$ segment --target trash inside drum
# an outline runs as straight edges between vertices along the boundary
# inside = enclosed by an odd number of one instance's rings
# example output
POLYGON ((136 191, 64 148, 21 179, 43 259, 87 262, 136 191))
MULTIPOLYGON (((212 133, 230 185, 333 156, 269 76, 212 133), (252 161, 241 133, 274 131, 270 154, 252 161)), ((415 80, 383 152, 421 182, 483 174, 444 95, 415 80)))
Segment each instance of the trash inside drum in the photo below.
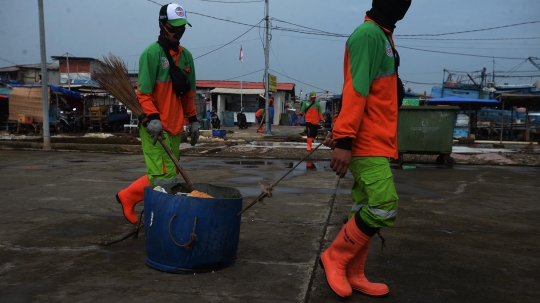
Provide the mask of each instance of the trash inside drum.
POLYGON ((205 183, 195 183, 195 188, 210 195, 215 198, 200 198, 196 197, 172 195, 171 186, 163 186, 167 193, 156 191, 151 187, 146 187, 144 191, 144 218, 147 255, 146 264, 151 267, 165 272, 180 273, 206 272, 227 268, 234 263, 238 246, 240 229, 241 217, 236 215, 242 210, 242 196, 237 189, 217 186, 205 183))

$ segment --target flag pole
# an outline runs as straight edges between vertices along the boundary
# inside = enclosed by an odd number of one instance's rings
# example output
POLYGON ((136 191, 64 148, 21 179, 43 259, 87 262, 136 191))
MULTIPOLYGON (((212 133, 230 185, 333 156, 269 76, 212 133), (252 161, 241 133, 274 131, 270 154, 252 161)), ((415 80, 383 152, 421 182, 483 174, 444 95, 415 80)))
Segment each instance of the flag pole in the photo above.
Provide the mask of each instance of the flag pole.
POLYGON ((241 47, 240 53, 241 69, 241 86, 241 109, 243 106, 243 91, 242 93, 243 80, 242 76, 243 70, 243 55, 242 44, 241 47))

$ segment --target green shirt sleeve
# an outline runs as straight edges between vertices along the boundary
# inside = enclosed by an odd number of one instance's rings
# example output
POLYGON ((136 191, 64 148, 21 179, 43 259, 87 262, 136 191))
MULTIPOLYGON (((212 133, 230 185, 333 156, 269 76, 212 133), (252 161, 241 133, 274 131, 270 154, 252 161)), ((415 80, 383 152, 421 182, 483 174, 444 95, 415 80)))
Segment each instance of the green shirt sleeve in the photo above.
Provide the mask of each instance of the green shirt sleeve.
POLYGON ((372 32, 364 30, 363 28, 359 27, 347 41, 347 46, 350 57, 350 69, 352 78, 353 86, 356 92, 364 96, 368 96, 370 87, 377 74, 380 70, 379 66, 383 55, 385 55, 384 47, 380 43, 380 37, 372 32))
POLYGON ((155 48, 148 47, 148 48, 144 50, 140 57, 139 64, 138 80, 139 84, 139 91, 142 93, 148 94, 152 93, 156 81, 158 70, 158 66, 157 62, 160 62, 158 53, 156 53, 155 48))

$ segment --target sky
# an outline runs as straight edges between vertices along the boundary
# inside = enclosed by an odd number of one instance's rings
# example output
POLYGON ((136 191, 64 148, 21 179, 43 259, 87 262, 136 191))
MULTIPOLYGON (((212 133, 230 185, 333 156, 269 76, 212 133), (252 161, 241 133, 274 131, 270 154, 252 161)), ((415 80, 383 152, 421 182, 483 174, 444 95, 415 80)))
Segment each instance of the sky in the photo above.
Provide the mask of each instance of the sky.
MULTIPOLYGON (((396 46, 401 58, 399 73, 406 86, 414 92, 430 94, 432 86, 442 84, 447 70, 473 73, 485 67, 490 76, 494 70, 496 85, 533 83, 540 78, 540 70, 527 61, 528 56, 540 58, 540 0, 412 0, 412 4, 405 18, 397 23, 394 35, 396 46)), ((371 1, 345 0, 334 1, 312 0, 269 0, 269 14, 273 28, 271 32, 270 73, 277 75, 277 82, 296 83, 296 93, 313 91, 340 94, 343 82, 343 60, 346 37, 364 21, 365 12, 371 8, 371 1), (317 35, 301 33, 297 30, 317 32, 317 35)), ((162 0, 43 0, 45 27, 47 61, 52 62, 51 56, 69 55, 79 57, 101 58, 110 52, 124 60, 131 71, 137 68, 139 55, 149 44, 157 40, 159 4, 167 4, 162 0)), ((206 80, 225 80, 262 81, 265 67, 264 48, 264 21, 255 27, 265 16, 265 2, 254 0, 184 0, 175 2, 184 7, 192 27, 188 27, 180 43, 193 53, 197 79, 206 80), (239 61, 240 45, 243 50, 243 62, 239 61)), ((27 64, 40 63, 40 48, 38 0, 0 0, 0 67, 27 64)))

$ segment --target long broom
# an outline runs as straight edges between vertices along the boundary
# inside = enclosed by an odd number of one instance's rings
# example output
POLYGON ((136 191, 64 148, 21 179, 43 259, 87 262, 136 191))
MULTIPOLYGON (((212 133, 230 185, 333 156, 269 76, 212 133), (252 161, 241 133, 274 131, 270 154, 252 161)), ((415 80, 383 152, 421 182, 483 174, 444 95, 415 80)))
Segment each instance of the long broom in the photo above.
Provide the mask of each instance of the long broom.
MULTIPOLYGON (((99 85, 123 104, 137 117, 144 113, 141 108, 136 94, 128 74, 127 69, 122 59, 119 58, 111 53, 107 56, 103 56, 103 61, 97 60, 96 63, 96 67, 92 72, 91 76, 99 85)), ((158 136, 158 140, 172 160, 187 184, 190 192, 196 189, 187 174, 161 136, 158 136)))

